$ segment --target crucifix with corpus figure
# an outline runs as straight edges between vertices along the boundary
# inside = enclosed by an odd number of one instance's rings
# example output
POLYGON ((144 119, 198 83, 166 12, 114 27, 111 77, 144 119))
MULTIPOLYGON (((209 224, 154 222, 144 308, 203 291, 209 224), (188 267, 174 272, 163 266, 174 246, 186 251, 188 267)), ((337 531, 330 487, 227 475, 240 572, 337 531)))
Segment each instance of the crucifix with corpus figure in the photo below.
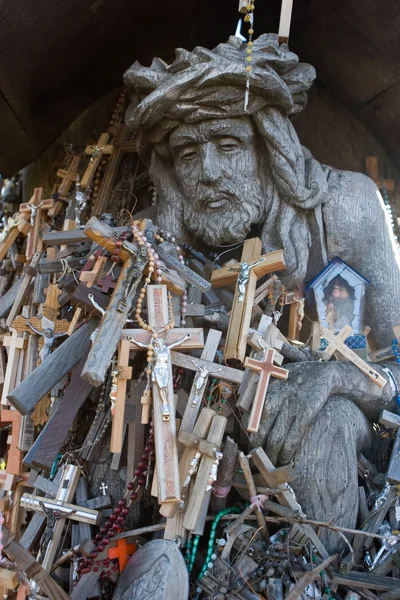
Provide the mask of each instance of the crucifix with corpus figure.
POLYGON ((47 211, 54 207, 55 203, 54 199, 43 199, 43 188, 35 188, 33 195, 28 203, 24 203, 20 205, 20 213, 24 216, 28 216, 29 218, 30 229, 28 234, 28 238, 26 250, 26 257, 28 261, 32 258, 36 251, 41 251, 42 247, 42 244, 40 240, 41 220, 42 212, 47 211))
POLYGON ((165 285, 148 285, 147 290, 147 305, 148 329, 130 330, 125 330, 124 335, 128 336, 133 350, 148 350, 150 345, 153 345, 154 359, 151 365, 152 394, 153 398, 153 419, 157 473, 158 479, 158 494, 160 503, 165 502, 180 502, 180 494, 178 458, 176 439, 176 432, 172 368, 170 348, 178 346, 182 349, 199 349, 204 347, 203 329, 167 329, 170 318, 170 314, 167 290, 165 285))
POLYGON ((232 307, 224 352, 225 361, 235 361, 244 362, 246 354, 246 347, 253 307, 257 280, 267 274, 286 267, 282 249, 269 254, 261 255, 262 244, 259 238, 245 240, 240 263, 214 270, 211 277, 213 287, 223 287, 236 283, 234 299, 232 307))
POLYGON ((114 146, 108 143, 110 138, 110 133, 102 133, 95 145, 88 145, 85 149, 85 153, 91 157, 80 184, 82 189, 86 189, 91 183, 97 169, 104 154, 111 155, 114 150, 114 146))

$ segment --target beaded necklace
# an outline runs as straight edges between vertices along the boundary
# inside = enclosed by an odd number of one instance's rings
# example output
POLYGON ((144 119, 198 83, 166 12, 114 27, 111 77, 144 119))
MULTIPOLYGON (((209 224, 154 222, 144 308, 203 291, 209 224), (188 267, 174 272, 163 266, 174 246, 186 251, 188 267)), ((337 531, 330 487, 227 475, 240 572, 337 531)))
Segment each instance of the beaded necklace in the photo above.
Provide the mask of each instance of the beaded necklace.
MULTIPOLYGON (((238 514, 242 512, 240 508, 234 507, 230 508, 227 508, 219 512, 215 517, 212 523, 211 528, 210 536, 208 544, 208 550, 204 565, 198 577, 199 581, 207 572, 207 569, 211 569, 213 566, 213 562, 218 556, 213 552, 217 527, 222 517, 228 514, 238 514)), ((193 569, 201 535, 196 535, 193 539, 192 534, 189 534, 185 548, 185 559, 188 566, 188 572, 191 573, 193 569)))

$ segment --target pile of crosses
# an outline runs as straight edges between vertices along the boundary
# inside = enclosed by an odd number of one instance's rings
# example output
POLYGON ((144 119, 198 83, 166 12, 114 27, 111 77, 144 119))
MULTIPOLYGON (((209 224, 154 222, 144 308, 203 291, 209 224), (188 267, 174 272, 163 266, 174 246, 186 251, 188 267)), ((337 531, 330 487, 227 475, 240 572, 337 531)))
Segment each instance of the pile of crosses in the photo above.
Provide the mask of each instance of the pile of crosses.
MULTIPOLYGON (((56 174, 62 181, 53 197, 46 199, 41 187, 4 222, 0 238, 0 260, 13 263, 16 276, 0 299, 1 336, 0 359, 2 459, 0 506, 1 539, 0 592, 7 598, 93 599, 180 598, 290 599, 300 598, 400 598, 400 588, 397 532, 400 436, 387 433, 400 428, 400 417, 384 411, 380 419, 384 439, 396 438, 386 476, 362 455, 358 464, 361 481, 358 530, 337 529, 353 541, 347 554, 330 556, 318 535, 319 527, 331 525, 307 520, 290 485, 297 475, 291 466, 276 468, 261 447, 248 448, 248 434, 258 431, 271 377, 288 379, 283 361, 330 359, 335 355, 355 363, 379 387, 387 383, 366 361, 365 336, 352 336, 362 325, 350 323, 334 334, 335 303, 321 302, 321 292, 348 268, 348 279, 361 277, 337 259, 323 272, 324 289, 318 277, 308 291, 314 294, 318 319, 313 321, 308 346, 298 342, 304 314, 303 291, 285 291, 277 275, 286 268, 282 250, 263 255, 259 238, 244 241, 241 258, 223 264, 189 246, 181 247, 146 216, 118 223, 105 211, 120 176, 124 155, 136 151, 126 127, 115 117, 109 131, 67 167, 56 174), (118 497, 105 480, 95 495, 88 485, 105 442, 109 473, 124 472, 124 491, 118 497), (153 504, 153 514, 130 529, 132 507, 144 502, 153 504), (284 336, 277 324, 281 314, 288 315, 284 336)), ((390 357, 390 347, 372 357, 378 361, 390 357)), ((122 115, 123 101, 116 106, 122 115)))

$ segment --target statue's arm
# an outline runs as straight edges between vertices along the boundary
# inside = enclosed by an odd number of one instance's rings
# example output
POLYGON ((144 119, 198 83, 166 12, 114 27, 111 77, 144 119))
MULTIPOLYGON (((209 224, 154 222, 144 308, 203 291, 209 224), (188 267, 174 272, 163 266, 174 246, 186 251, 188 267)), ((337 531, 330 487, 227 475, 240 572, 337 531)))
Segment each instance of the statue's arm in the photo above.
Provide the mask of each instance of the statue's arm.
POLYGON ((342 361, 329 362, 331 372, 332 384, 330 395, 336 394, 345 396, 354 401, 365 414, 372 420, 377 420, 381 411, 385 409, 391 411, 395 411, 395 393, 390 383, 389 376, 384 370, 384 367, 389 368, 396 382, 397 386, 400 392, 400 365, 393 363, 369 363, 387 382, 383 388, 380 388, 375 384, 357 367, 350 362, 342 361))

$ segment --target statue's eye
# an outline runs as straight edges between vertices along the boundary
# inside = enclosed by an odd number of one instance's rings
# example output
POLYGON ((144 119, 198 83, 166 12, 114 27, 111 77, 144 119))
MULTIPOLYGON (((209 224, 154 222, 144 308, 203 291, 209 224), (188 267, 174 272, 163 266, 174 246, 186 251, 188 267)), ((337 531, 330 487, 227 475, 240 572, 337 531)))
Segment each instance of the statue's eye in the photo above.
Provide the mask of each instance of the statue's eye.
POLYGON ((222 150, 226 152, 229 152, 235 150, 239 147, 239 142, 235 138, 231 138, 230 137, 226 138, 220 138, 218 141, 218 147, 222 150))
POLYGON ((179 157, 183 160, 188 161, 192 160, 196 155, 196 151, 192 148, 188 148, 190 147, 186 148, 183 148, 180 153, 179 157))

